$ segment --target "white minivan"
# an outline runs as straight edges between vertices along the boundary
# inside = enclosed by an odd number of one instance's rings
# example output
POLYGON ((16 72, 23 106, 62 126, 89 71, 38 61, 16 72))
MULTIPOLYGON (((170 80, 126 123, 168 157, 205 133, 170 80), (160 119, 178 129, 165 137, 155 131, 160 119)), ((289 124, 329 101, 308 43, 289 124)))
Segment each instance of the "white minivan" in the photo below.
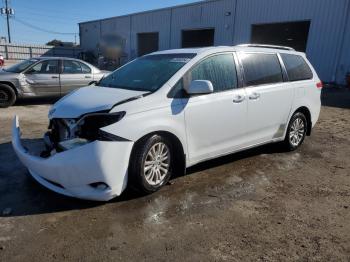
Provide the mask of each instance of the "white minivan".
POLYGON ((320 111, 320 97, 322 85, 315 71, 304 54, 287 47, 259 45, 241 45, 232 47, 215 47, 159 51, 133 60, 102 79, 96 85, 85 87, 70 93, 53 105, 49 112, 49 130, 44 137, 46 148, 39 156, 29 152, 21 143, 18 117, 14 118, 12 140, 14 149, 22 163, 27 167, 31 175, 41 184, 54 191, 66 195, 86 199, 106 201, 120 195, 128 185, 146 193, 154 192, 166 184, 172 174, 185 172, 186 168, 203 161, 271 142, 279 142, 288 150, 293 150, 300 146, 306 135, 310 135, 312 128, 318 119, 320 111))

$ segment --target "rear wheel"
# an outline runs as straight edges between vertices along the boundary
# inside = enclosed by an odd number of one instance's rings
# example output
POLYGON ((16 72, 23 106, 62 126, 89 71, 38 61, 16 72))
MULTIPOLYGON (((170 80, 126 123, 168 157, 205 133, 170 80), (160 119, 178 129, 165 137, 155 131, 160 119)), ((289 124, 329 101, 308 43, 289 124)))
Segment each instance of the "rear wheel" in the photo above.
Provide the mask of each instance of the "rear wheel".
POLYGON ((5 84, 0 84, 0 108, 5 108, 10 106, 14 104, 16 100, 16 94, 14 90, 9 86, 5 84))
POLYGON ((307 122, 306 118, 304 114, 300 112, 296 112, 292 117, 289 123, 286 135, 284 142, 284 144, 287 150, 292 151, 298 148, 303 142, 305 138, 307 129, 307 122))
POLYGON ((158 135, 153 135, 143 139, 136 144, 131 157, 129 169, 129 174, 131 186, 144 193, 151 193, 158 190, 168 182, 172 172, 173 160, 172 158, 173 154, 172 146, 169 140, 165 137, 158 135))

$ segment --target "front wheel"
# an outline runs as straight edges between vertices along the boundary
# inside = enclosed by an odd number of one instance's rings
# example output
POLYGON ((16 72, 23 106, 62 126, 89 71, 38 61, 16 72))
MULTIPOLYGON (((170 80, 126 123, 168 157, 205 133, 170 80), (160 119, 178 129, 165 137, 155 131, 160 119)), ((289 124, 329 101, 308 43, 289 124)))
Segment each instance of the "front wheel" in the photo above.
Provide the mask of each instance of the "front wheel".
POLYGON ((305 138, 306 134, 307 126, 307 122, 306 118, 304 114, 300 112, 296 112, 292 117, 289 123, 287 130, 286 136, 284 142, 285 148, 290 151, 292 151, 298 148, 303 142, 305 138))
POLYGON ((5 108, 11 106, 15 103, 16 99, 16 94, 14 90, 9 86, 5 84, 0 84, 0 108, 5 108))
POLYGON ((171 142, 165 137, 158 135, 153 135, 143 139, 136 144, 131 157, 129 168, 129 174, 131 186, 144 193, 151 193, 158 190, 167 183, 170 178, 172 171, 173 153, 171 142))

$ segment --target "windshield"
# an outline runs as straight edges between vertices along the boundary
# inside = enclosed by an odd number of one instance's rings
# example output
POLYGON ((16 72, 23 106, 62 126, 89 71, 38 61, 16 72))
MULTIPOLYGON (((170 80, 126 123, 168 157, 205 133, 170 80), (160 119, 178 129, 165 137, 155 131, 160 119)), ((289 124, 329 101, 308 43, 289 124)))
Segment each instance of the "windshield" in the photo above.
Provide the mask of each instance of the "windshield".
POLYGON ((18 73, 22 72, 30 66, 39 61, 38 59, 27 59, 29 60, 25 60, 19 63, 9 67, 3 70, 10 72, 17 73, 18 73))
POLYGON ((147 91, 152 92, 158 89, 192 58, 197 54, 187 53, 185 54, 166 54, 150 55, 139 58, 118 69, 101 80, 98 84, 100 86, 115 88, 135 90, 138 91, 147 91))

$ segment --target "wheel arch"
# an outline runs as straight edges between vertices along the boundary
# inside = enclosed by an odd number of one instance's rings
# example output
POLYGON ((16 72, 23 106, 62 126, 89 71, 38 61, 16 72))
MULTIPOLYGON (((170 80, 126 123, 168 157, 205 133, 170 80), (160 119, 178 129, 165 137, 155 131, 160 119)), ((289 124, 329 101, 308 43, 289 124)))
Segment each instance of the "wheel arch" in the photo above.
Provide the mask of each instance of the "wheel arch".
POLYGON ((16 95, 17 97, 18 95, 18 91, 14 84, 12 82, 6 81, 0 81, 0 84, 4 84, 10 86, 14 91, 16 95))
MULTIPOLYGON (((185 174, 186 170, 186 156, 184 148, 184 146, 179 138, 174 134, 168 131, 160 130, 158 131, 154 131, 144 135, 137 140, 134 144, 131 153, 132 156, 134 151, 134 150, 137 144, 143 141, 146 137, 150 137, 154 135, 159 135, 168 138, 171 142, 174 147, 174 160, 177 164, 174 166, 175 172, 174 171, 175 176, 181 175, 185 174)), ((132 161, 131 157, 129 161, 129 162, 132 161)))

